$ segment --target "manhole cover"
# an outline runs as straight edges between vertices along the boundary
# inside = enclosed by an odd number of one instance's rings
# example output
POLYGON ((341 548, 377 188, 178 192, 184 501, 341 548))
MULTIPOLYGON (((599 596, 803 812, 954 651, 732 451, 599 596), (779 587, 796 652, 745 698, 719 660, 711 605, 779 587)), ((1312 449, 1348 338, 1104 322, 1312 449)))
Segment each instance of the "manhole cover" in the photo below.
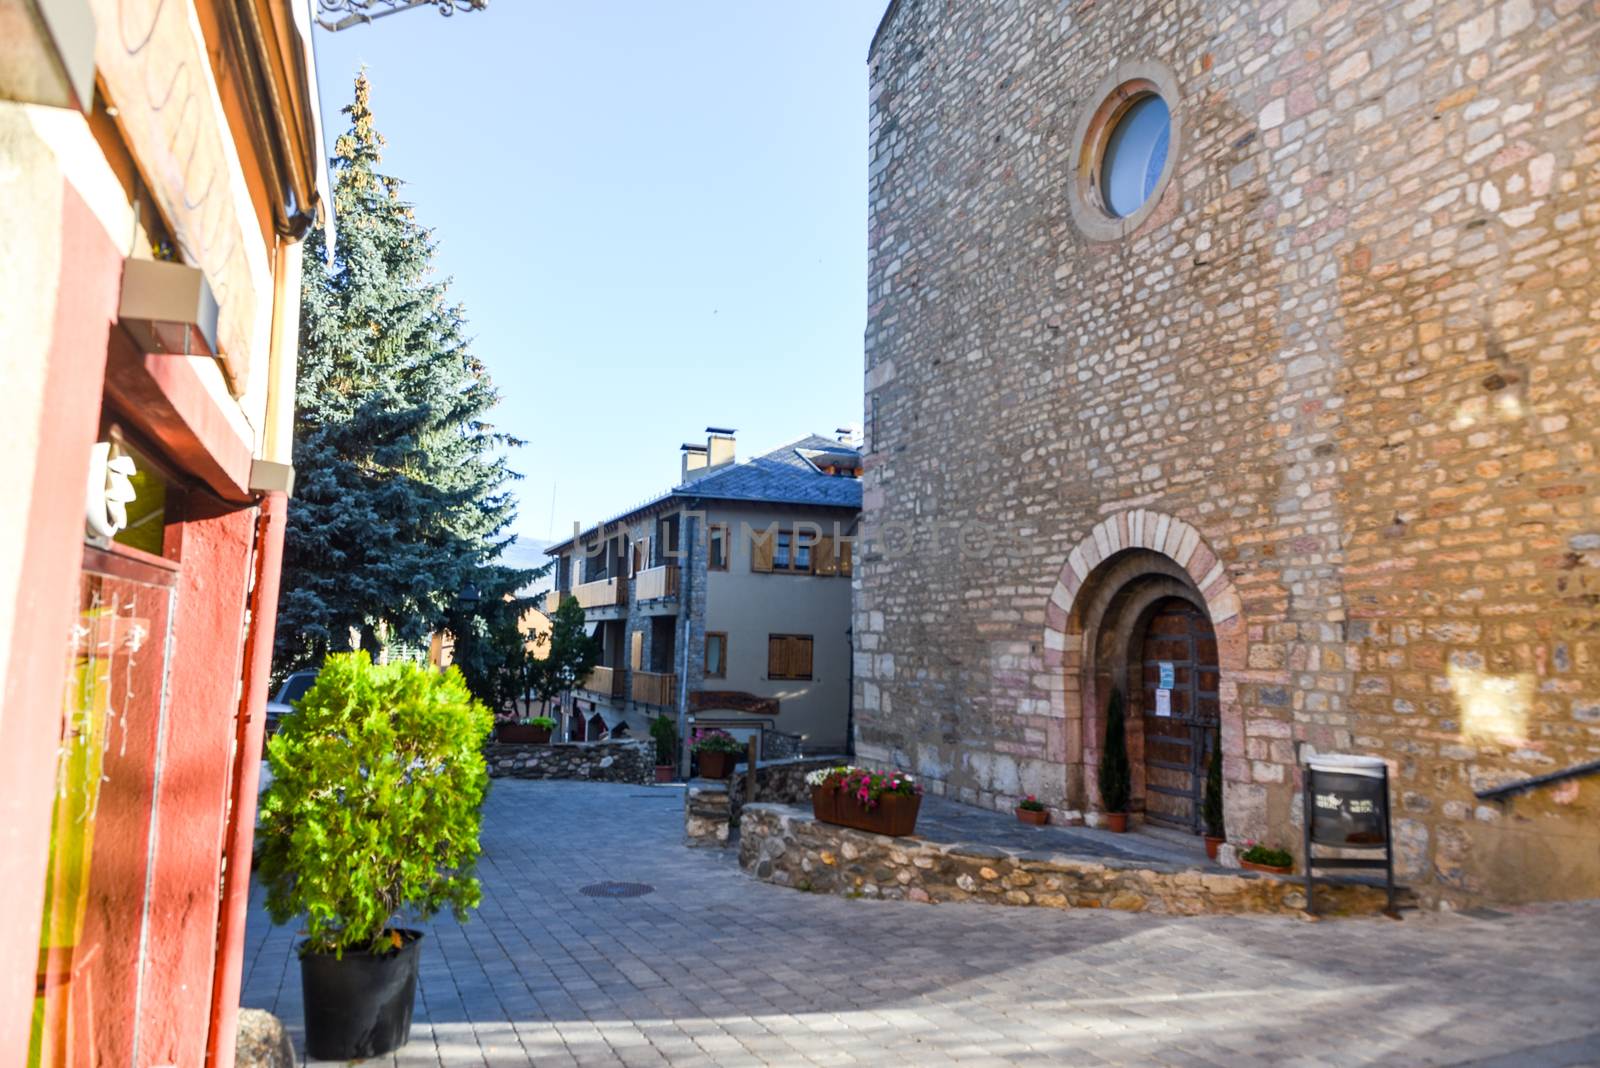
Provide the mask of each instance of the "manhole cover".
POLYGON ((629 882, 602 882, 582 887, 580 892, 587 896, 609 898, 629 898, 642 896, 653 892, 655 888, 648 884, 629 882))

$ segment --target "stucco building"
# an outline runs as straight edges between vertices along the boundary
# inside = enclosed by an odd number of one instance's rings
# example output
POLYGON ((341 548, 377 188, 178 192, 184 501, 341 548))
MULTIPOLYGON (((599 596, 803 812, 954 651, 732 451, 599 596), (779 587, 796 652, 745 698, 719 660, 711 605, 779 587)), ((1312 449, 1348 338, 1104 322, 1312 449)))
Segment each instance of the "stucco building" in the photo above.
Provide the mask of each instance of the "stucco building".
POLYGON ((1379 755, 1391 765, 1401 876, 1427 900, 1583 897, 1600 893, 1600 779, 1580 773, 1600 757, 1600 299, 1600 107, 1600 16, 1580 0, 1316 2, 942 3, 891 2, 871 47, 864 545, 856 560, 857 728, 861 755, 919 771, 946 794, 997 808, 1036 792, 1063 818, 1099 822, 1096 776, 1110 689, 1128 694, 1135 819, 1193 829, 1207 751, 1223 748, 1227 834, 1300 850, 1299 768, 1308 750, 1379 755), (1510 800, 1483 793, 1545 774, 1553 778, 1510 800))
POLYGON ((308 5, 300 0, 7 0, 0 8, 0 373, 7 413, 0 426, 5 508, 0 508, 0 893, 0 1058, 9 1064, 227 1065, 233 1056, 257 777, 290 466, 302 235, 320 218, 325 186, 308 5))
POLYGON ((758 736, 764 755, 844 751, 850 731, 851 668, 850 621, 852 550, 861 497, 859 449, 848 441, 811 435, 745 462, 737 461, 734 431, 709 427, 707 443, 682 446, 680 483, 665 493, 546 550, 556 558, 556 589, 546 596, 547 615, 566 598, 576 596, 603 648, 601 663, 565 710, 567 736, 592 738, 624 726, 633 737, 647 737, 651 719, 662 713, 692 729, 717 727, 740 737, 758 736))

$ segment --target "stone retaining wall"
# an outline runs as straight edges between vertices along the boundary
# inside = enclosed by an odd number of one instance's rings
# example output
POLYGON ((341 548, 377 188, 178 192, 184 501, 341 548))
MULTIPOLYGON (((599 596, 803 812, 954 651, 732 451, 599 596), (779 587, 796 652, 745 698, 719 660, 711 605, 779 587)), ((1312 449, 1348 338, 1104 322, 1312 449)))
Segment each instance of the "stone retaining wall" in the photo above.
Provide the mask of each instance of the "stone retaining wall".
POLYGON ((685 795, 685 844, 691 847, 722 847, 728 844, 732 823, 728 780, 695 779, 688 784, 685 795))
POLYGON ((654 782, 655 746, 653 739, 644 738, 586 743, 555 743, 544 745, 490 743, 483 748, 491 778, 554 779, 649 784, 654 782))
MULTIPOLYGON (((758 762, 756 777, 756 801, 763 803, 810 806, 811 788, 805 781, 807 775, 816 770, 850 763, 848 756, 837 754, 758 762)), ((731 802, 731 822, 737 823, 744 804, 747 763, 739 763, 729 781, 731 802)))
MULTIPOLYGON (((742 868, 764 881, 814 892, 936 903, 970 901, 1009 905, 1066 908, 1100 907, 1175 915, 1230 913, 1300 913, 1304 907, 1303 883, 1299 878, 1187 868, 1175 865, 963 845, 943 845, 916 838, 893 838, 817 822, 799 807, 759 803, 744 806, 740 826, 739 861, 742 868)), ((1318 912, 1377 912, 1385 905, 1383 892, 1364 887, 1319 888, 1318 912)))
MULTIPOLYGON (((685 796, 685 843, 691 847, 725 846, 729 844, 732 827, 737 825, 745 800, 745 781, 748 764, 742 761, 728 780, 695 779, 689 783, 685 796)), ((792 804, 809 803, 810 789, 804 779, 811 771, 847 762, 847 757, 835 755, 758 762, 756 776, 756 800, 762 803, 792 804)))

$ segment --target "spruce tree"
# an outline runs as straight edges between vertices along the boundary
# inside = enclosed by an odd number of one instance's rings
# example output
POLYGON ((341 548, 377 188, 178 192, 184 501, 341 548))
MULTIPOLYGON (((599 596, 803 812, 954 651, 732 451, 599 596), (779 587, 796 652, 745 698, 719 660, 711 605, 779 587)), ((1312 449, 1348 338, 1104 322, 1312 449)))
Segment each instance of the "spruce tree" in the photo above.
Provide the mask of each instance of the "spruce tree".
POLYGON ((1098 771, 1098 780, 1103 808, 1108 813, 1127 813, 1131 791, 1131 772, 1127 751, 1123 699, 1120 689, 1113 687, 1109 700, 1105 728, 1105 738, 1098 771))
POLYGON ((482 627, 482 620, 461 618, 456 598, 469 585, 496 592, 524 584, 530 575, 494 563, 508 544, 515 506, 503 448, 519 443, 485 421, 499 394, 468 345, 463 308, 448 301, 449 281, 432 273, 436 244, 402 195, 402 181, 379 170, 384 139, 375 128, 365 72, 356 76, 349 128, 336 142, 332 168, 336 243, 328 263, 325 228, 309 235, 304 260, 294 454, 298 485, 289 509, 277 641, 279 672, 346 648, 353 628, 370 651, 381 629, 399 641, 420 642, 441 626, 482 627))

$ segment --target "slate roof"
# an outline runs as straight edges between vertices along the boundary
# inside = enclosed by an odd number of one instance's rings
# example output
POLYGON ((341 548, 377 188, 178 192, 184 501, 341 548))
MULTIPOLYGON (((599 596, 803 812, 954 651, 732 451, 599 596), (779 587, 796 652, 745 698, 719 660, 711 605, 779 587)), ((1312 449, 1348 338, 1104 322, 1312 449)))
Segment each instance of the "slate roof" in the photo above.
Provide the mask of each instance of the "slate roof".
MULTIPOLYGON (((801 450, 859 457, 859 451, 832 438, 812 434, 755 458, 727 466, 717 472, 677 486, 582 532, 585 537, 600 528, 619 522, 674 497, 681 498, 847 508, 859 510, 862 503, 862 485, 860 479, 822 474, 801 454, 801 450)), ((552 555, 571 544, 571 537, 545 549, 552 555)))

